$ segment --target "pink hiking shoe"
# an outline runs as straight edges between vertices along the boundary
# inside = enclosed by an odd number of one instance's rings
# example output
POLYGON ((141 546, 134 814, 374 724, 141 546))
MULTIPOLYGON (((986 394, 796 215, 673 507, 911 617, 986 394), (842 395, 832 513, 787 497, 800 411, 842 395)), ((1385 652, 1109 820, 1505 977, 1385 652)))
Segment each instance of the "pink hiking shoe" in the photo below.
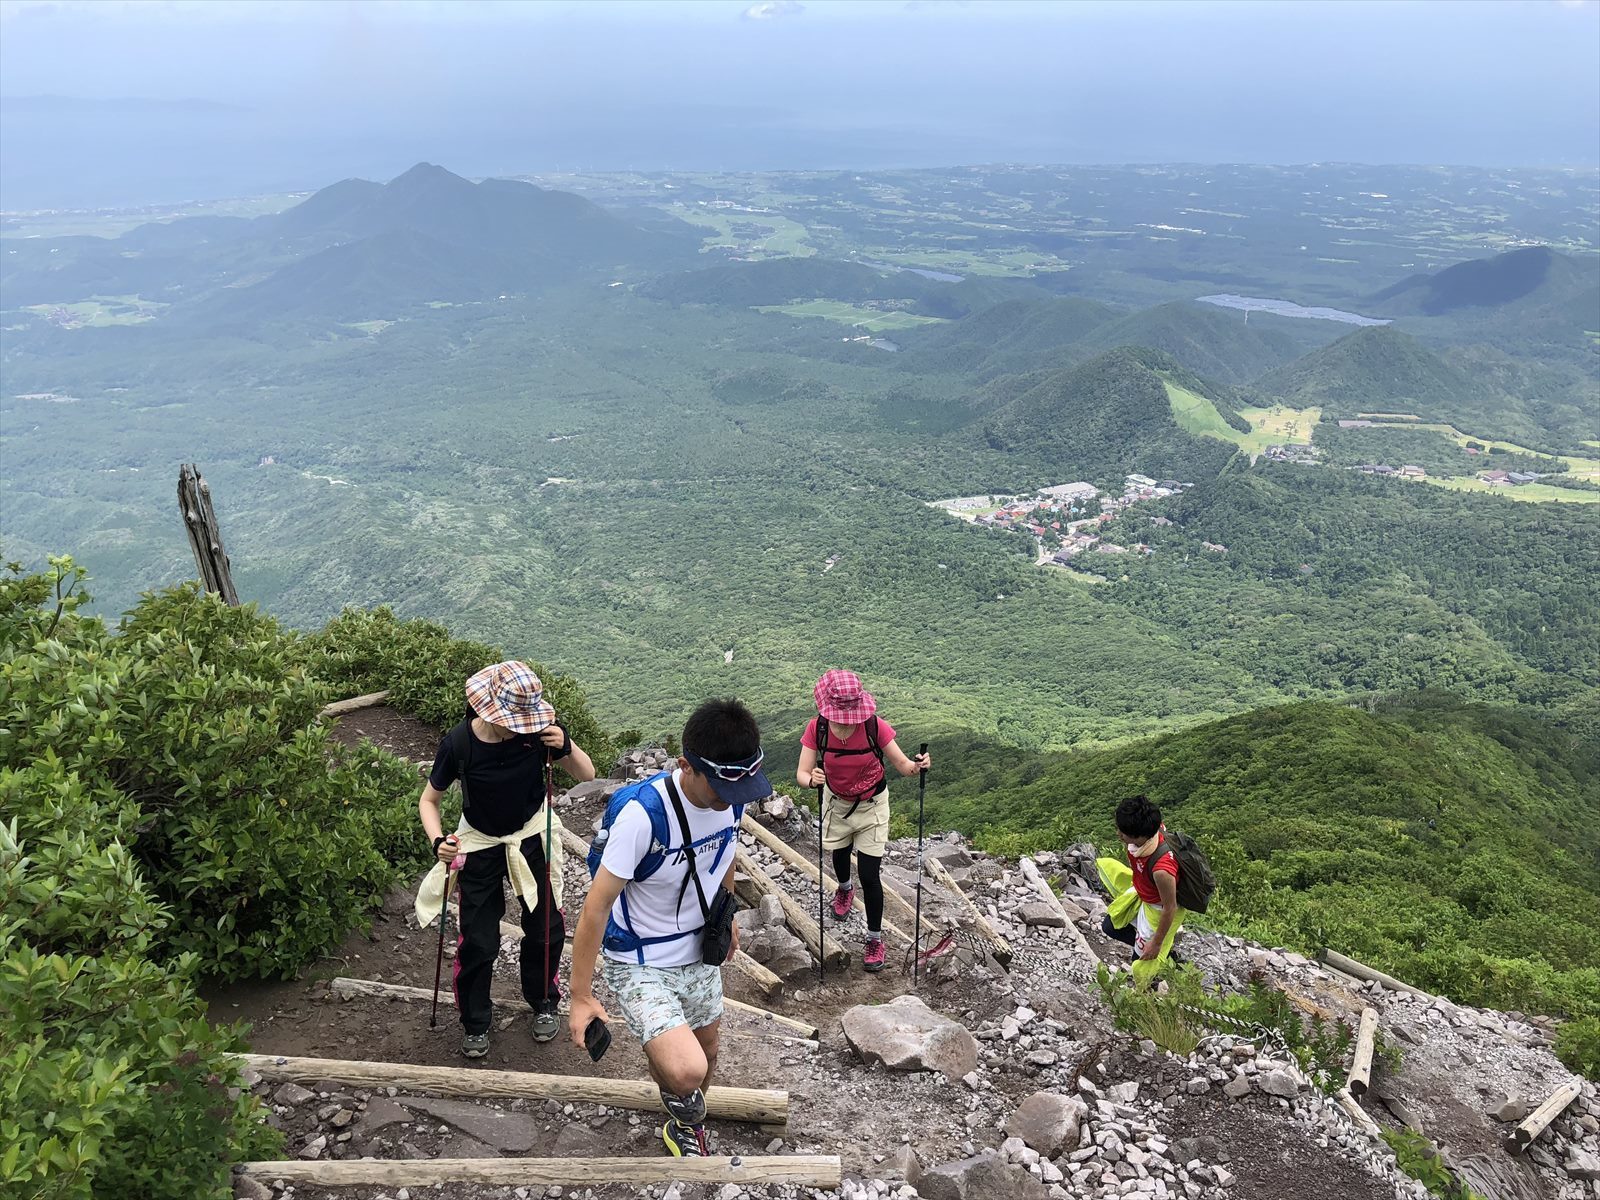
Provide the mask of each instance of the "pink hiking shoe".
POLYGON ((852 910, 854 895, 854 885, 841 885, 836 891, 831 903, 831 910, 835 919, 839 921, 847 920, 852 910))
POLYGON ((865 970, 870 973, 876 973, 883 969, 886 958, 885 944, 882 938, 877 938, 866 941, 863 959, 863 965, 865 970))

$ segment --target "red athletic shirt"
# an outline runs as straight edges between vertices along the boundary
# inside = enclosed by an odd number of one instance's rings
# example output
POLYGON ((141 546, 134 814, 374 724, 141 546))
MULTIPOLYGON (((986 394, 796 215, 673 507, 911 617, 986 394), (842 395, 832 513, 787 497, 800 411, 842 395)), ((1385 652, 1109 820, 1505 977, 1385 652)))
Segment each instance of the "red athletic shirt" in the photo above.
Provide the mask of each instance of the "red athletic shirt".
MULTIPOLYGON (((1151 863, 1155 858, 1154 854, 1141 858, 1129 854, 1129 858, 1136 892, 1142 902, 1154 905, 1161 904, 1161 898, 1153 879, 1151 863)), ((1159 859, 1155 861, 1153 871, 1171 874, 1176 879, 1179 874, 1176 856, 1167 849, 1158 849, 1159 859)))

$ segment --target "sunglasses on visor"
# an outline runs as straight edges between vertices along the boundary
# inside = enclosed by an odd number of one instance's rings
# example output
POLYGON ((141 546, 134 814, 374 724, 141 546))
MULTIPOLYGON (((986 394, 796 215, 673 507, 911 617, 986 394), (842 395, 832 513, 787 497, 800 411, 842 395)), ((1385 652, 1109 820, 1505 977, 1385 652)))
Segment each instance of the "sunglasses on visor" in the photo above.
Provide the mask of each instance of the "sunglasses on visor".
POLYGON ((722 764, 711 761, 685 751, 685 755, 702 773, 709 773, 725 781, 734 782, 750 776, 759 770, 764 760, 764 749, 757 751, 752 758, 737 764, 722 764))

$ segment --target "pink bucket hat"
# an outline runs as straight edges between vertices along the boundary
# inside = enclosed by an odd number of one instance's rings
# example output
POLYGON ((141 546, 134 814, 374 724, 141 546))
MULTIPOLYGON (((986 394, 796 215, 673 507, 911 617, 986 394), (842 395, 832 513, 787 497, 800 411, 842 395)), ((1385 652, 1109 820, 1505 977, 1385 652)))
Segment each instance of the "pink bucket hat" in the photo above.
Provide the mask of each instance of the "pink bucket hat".
POLYGON ((528 665, 519 661, 508 661, 495 664, 478 672, 466 682, 465 691, 468 704, 483 720, 523 734, 537 733, 551 725, 555 718, 554 710, 543 698, 541 681, 528 665))
POLYGON ((862 723, 876 712, 876 701, 870 693, 866 692, 859 677, 849 670, 834 669, 825 673, 815 685, 814 696, 819 714, 825 719, 843 725, 852 725, 862 723))

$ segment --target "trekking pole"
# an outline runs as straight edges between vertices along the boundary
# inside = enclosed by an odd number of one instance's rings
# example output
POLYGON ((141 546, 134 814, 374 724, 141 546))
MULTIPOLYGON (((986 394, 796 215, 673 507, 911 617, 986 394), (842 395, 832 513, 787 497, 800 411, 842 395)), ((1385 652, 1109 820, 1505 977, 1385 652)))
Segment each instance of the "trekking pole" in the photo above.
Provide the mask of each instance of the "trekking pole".
POLYGON ((448 903, 454 875, 447 864, 447 876, 440 916, 440 926, 432 1006, 430 1017, 430 1029, 436 1029, 439 992, 442 975, 442 959, 448 913, 448 903))
POLYGON ((543 917, 546 927, 544 941, 544 972, 543 976, 546 999, 550 999, 551 985, 553 981, 550 966, 551 921, 555 903, 551 881, 551 846, 553 815, 552 811, 554 788, 553 764, 547 752, 545 768, 545 800, 546 822, 542 852, 545 871, 545 894, 543 900, 551 906, 551 911, 547 911, 543 917))
MULTIPOLYGON (((915 903, 913 932, 913 973, 914 985, 919 983, 921 924, 922 883, 924 867, 924 804, 927 774, 927 766, 919 769, 918 820, 918 859, 915 886, 915 903)), ((928 743, 921 743, 918 758, 925 756, 928 751, 928 743)))
POLYGON ((824 914, 823 860, 824 797, 825 784, 817 786, 817 874, 819 949, 818 962, 819 986, 825 981, 825 948, 821 943, 822 931, 826 928, 824 914))

